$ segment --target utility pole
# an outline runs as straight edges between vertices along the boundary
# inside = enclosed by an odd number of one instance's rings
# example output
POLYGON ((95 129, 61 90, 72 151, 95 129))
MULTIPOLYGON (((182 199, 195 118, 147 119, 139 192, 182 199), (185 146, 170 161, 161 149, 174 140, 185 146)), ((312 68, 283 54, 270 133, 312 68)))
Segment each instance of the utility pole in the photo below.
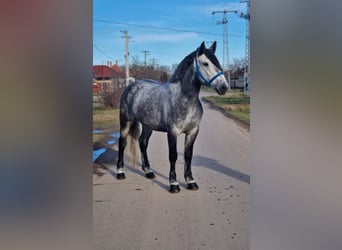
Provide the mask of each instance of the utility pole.
POLYGON ((240 17, 245 19, 246 21, 246 36, 245 51, 246 65, 247 63, 245 70, 245 77, 244 75, 245 80, 244 89, 244 93, 247 94, 250 92, 250 83, 251 85, 250 76, 250 0, 240 0, 240 3, 245 3, 247 4, 246 13, 240 13, 239 16, 240 17))
POLYGON ((232 13, 237 13, 237 11, 231 10, 225 10, 221 11, 214 11, 213 10, 212 15, 219 13, 223 13, 223 17, 222 21, 217 21, 218 26, 219 25, 222 24, 223 26, 223 53, 222 64, 224 71, 226 68, 226 76, 228 80, 229 84, 230 82, 229 61, 229 56, 228 37, 228 22, 227 13, 234 12, 232 13))
POLYGON ((141 52, 144 53, 144 65, 146 68, 147 62, 146 58, 147 60, 147 54, 151 51, 145 50, 141 52))
POLYGON ((153 69, 155 68, 156 59, 154 57, 152 60, 151 58, 153 69))
POLYGON ((125 38, 125 60, 126 76, 126 86, 128 86, 129 82, 129 52, 128 47, 129 39, 132 37, 128 36, 128 31, 124 30, 122 30, 120 31, 124 33, 124 37, 121 38, 125 38))

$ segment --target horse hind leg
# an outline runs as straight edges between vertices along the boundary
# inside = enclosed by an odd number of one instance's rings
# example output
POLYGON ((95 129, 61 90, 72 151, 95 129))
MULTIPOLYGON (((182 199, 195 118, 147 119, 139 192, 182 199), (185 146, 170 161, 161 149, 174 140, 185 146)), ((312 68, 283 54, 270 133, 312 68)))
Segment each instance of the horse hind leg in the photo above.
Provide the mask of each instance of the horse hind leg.
POLYGON ((120 133, 118 151, 117 169, 117 173, 116 178, 120 180, 127 178, 125 177, 124 166, 124 153, 127 143, 127 137, 129 133, 131 125, 131 122, 127 121, 123 120, 125 119, 120 118, 120 133))
POLYGON ((127 139, 128 135, 130 139, 130 146, 132 162, 132 164, 133 168, 136 164, 137 160, 136 161, 137 156, 136 149, 136 142, 140 134, 140 130, 139 123, 136 121, 129 121, 122 119, 120 121, 120 129, 119 148, 117 166, 117 179, 125 179, 124 166, 124 152, 127 145, 127 139))
POLYGON ((141 153, 141 157, 142 169, 144 171, 146 178, 151 179, 155 178, 155 175, 152 170, 150 166, 147 154, 147 148, 150 137, 152 133, 152 129, 148 127, 143 125, 142 131, 141 135, 139 139, 139 144, 141 153))
POLYGON ((130 150, 132 163, 132 167, 136 168, 135 167, 137 164, 138 160, 136 144, 141 132, 140 125, 137 121, 133 121, 131 124, 129 131, 130 145, 130 150))

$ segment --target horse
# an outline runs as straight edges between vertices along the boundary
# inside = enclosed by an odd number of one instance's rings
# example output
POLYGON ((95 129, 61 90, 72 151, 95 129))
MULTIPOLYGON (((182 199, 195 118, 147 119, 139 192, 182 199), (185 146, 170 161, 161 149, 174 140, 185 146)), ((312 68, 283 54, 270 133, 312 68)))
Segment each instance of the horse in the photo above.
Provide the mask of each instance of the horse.
POLYGON ((126 178, 124 170, 124 152, 127 142, 127 137, 130 136, 133 141, 139 141, 141 156, 141 165, 146 178, 151 179, 156 177, 150 165, 147 154, 147 148, 150 137, 153 131, 157 131, 166 132, 168 141, 170 169, 169 176, 170 187, 169 192, 176 193, 180 192, 179 183, 177 182, 175 166, 177 159, 177 138, 181 133, 185 133, 184 156, 184 176, 187 189, 192 190, 198 190, 199 188, 192 174, 191 165, 193 153, 193 146, 199 132, 199 126, 203 113, 203 109, 199 97, 201 85, 206 85, 216 90, 219 95, 224 95, 229 88, 230 88, 219 62, 215 55, 216 47, 216 40, 210 48, 206 48, 204 42, 194 51, 184 58, 179 64, 167 82, 163 84, 153 80, 136 80, 127 86, 121 96, 120 103, 120 133, 118 149, 117 171, 116 178, 121 180, 126 178))

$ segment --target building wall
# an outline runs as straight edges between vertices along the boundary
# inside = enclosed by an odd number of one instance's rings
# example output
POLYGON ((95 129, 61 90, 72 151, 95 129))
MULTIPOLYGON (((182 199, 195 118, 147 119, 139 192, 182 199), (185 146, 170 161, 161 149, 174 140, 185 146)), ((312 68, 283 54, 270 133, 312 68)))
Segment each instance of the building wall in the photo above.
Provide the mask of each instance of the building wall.
POLYGON ((98 86, 98 91, 96 92, 103 92, 112 91, 118 88, 120 88, 124 86, 125 84, 125 79, 123 78, 115 78, 103 80, 103 79, 100 80, 95 78, 94 80, 94 84, 98 86))

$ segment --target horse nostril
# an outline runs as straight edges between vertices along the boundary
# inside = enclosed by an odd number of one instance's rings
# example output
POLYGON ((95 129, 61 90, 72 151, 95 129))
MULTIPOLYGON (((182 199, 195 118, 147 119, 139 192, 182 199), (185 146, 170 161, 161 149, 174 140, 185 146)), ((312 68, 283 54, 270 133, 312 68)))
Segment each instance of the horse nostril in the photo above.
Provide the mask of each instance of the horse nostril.
POLYGON ((220 95, 224 95, 225 94, 227 90, 227 86, 223 85, 219 85, 221 86, 217 86, 216 89, 217 93, 220 95))
POLYGON ((227 86, 223 85, 222 85, 220 89, 222 93, 223 91, 225 93, 227 90, 228 89, 227 86))

